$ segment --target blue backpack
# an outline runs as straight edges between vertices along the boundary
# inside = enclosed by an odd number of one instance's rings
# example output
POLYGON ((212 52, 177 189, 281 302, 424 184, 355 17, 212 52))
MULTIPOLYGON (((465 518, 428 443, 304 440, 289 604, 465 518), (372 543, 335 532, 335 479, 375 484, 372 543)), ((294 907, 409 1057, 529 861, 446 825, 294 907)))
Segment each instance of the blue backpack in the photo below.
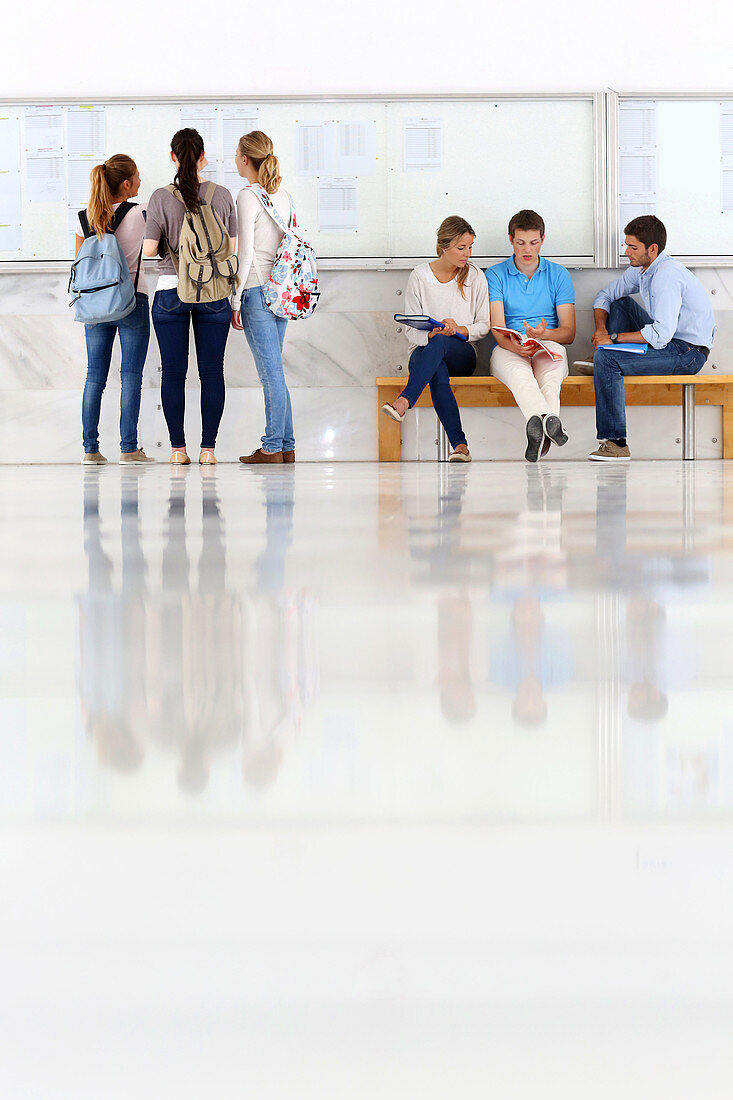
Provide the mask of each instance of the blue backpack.
POLYGON ((134 284, 123 252, 114 234, 128 211, 138 204, 125 201, 119 205, 101 241, 90 227, 85 210, 80 212, 79 216, 85 238, 72 265, 68 289, 71 296, 70 307, 74 307, 76 321, 89 325, 118 322, 135 309, 142 254, 141 247, 134 284))

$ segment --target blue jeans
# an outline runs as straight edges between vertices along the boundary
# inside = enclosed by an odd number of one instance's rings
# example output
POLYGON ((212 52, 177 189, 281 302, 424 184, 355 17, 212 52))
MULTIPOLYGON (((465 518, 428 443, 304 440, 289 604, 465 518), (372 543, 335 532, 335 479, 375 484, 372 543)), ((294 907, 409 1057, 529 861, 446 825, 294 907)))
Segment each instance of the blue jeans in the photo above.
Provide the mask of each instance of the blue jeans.
POLYGON ((207 303, 182 303, 175 289, 156 291, 152 309, 152 319, 160 350, 162 367, 161 398, 172 447, 184 447, 185 382, 188 368, 189 330, 192 324, 201 389, 202 448, 214 448, 225 402, 224 355, 231 317, 231 307, 228 299, 207 303))
POLYGON ((259 378, 263 388, 266 421, 265 434, 261 437, 262 449, 268 453, 293 450, 295 446, 291 402, 285 379, 282 358, 282 351, 287 321, 274 315, 266 305, 262 285, 243 290, 241 301, 241 319, 247 341, 252 352, 259 378))
POLYGON ((450 376, 471 376, 476 368, 476 356, 474 348, 466 341, 454 336, 435 335, 425 346, 415 348, 410 357, 408 382, 400 395, 408 400, 410 407, 414 407, 426 385, 429 385, 433 406, 438 417, 445 430, 452 448, 467 442, 462 427, 459 410, 449 382, 450 376))
POLYGON ((85 326, 88 366, 82 401, 83 444, 85 453, 96 453, 99 449, 98 429, 102 397, 108 377, 115 334, 119 333, 121 353, 120 448, 125 454, 138 449, 137 430, 140 406, 143 369, 149 343, 150 323, 147 294, 137 293, 135 309, 126 317, 117 322, 85 326))
MULTIPOLYGON (((649 346, 645 354, 637 355, 611 349, 594 351, 594 375, 597 435, 599 439, 618 439, 626 437, 625 399, 623 379, 625 375, 657 375, 696 374, 702 369, 707 357, 704 352, 682 340, 673 339, 665 347, 658 349, 649 346)), ((606 328, 610 333, 637 332, 652 321, 650 316, 632 297, 622 297, 611 304, 606 328)))

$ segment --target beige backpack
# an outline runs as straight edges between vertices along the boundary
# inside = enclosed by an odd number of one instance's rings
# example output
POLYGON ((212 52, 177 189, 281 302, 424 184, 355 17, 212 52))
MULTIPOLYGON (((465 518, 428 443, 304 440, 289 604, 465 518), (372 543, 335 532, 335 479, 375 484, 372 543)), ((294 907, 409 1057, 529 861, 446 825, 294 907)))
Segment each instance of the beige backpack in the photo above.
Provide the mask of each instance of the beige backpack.
MULTIPOLYGON (((232 240, 211 202, 216 184, 209 182, 197 213, 186 210, 180 236, 177 258, 166 239, 166 244, 178 276, 177 294, 182 302, 193 303, 206 303, 219 301, 229 297, 235 285, 238 263, 232 240)), ((173 184, 166 188, 185 206, 184 200, 173 184)))

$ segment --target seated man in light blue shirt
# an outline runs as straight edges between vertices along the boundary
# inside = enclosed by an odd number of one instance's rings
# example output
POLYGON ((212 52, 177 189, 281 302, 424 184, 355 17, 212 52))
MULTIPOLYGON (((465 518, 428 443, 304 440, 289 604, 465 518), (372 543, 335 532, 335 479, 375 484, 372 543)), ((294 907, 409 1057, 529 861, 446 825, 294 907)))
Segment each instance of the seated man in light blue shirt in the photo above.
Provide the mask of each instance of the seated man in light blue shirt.
POLYGON ((595 331, 593 337, 597 436, 602 443, 588 458, 597 461, 630 461, 630 453, 626 438, 624 375, 698 374, 709 355, 715 332, 714 316, 704 287, 692 273, 665 252, 667 234, 663 223, 652 214, 634 218, 624 229, 627 255, 631 266, 608 287, 599 292, 594 302, 595 331), (609 346, 618 343, 648 344, 647 352, 641 356, 609 346), (629 295, 640 292, 644 309, 629 295))

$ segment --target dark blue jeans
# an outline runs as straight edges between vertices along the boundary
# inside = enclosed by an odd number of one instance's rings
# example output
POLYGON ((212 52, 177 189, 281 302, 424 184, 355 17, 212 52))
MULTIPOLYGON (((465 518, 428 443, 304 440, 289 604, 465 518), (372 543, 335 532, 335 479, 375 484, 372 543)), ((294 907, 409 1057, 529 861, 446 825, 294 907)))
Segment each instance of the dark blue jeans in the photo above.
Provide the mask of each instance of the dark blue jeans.
POLYGON ((117 322, 85 326, 88 367, 82 402, 83 445, 85 453, 96 453, 99 449, 98 429, 102 397, 108 377, 115 335, 119 333, 121 352, 120 448, 125 453, 133 452, 138 448, 137 431, 140 406, 143 369, 149 344, 150 322, 147 294, 137 293, 136 307, 128 316, 117 322))
POLYGON ((225 389, 223 369, 225 347, 229 331, 231 308, 228 299, 210 303, 182 303, 175 289, 156 291, 152 309, 153 323, 160 350, 162 367, 161 398, 172 447, 184 447, 185 382, 188 367, 189 331, 192 323, 201 389, 202 448, 214 448, 224 407, 225 389))
POLYGON ((450 376, 468 376, 473 374, 476 368, 476 356, 473 346, 456 336, 435 335, 426 346, 415 348, 410 357, 408 382, 400 395, 407 399, 411 408, 415 405, 426 385, 429 385, 433 406, 438 417, 445 430, 452 448, 467 442, 462 427, 459 410, 449 382, 450 376))
MULTIPOLYGON (((598 350, 594 353, 594 375, 597 435, 599 439, 619 439, 626 437, 625 399, 623 378, 627 375, 655 375, 698 374, 707 359, 705 353, 678 339, 673 339, 665 347, 658 349, 649 346, 645 354, 635 355, 614 349, 598 350)), ((647 312, 632 297, 624 297, 612 302, 606 327, 609 333, 637 332, 652 321, 647 312)))

